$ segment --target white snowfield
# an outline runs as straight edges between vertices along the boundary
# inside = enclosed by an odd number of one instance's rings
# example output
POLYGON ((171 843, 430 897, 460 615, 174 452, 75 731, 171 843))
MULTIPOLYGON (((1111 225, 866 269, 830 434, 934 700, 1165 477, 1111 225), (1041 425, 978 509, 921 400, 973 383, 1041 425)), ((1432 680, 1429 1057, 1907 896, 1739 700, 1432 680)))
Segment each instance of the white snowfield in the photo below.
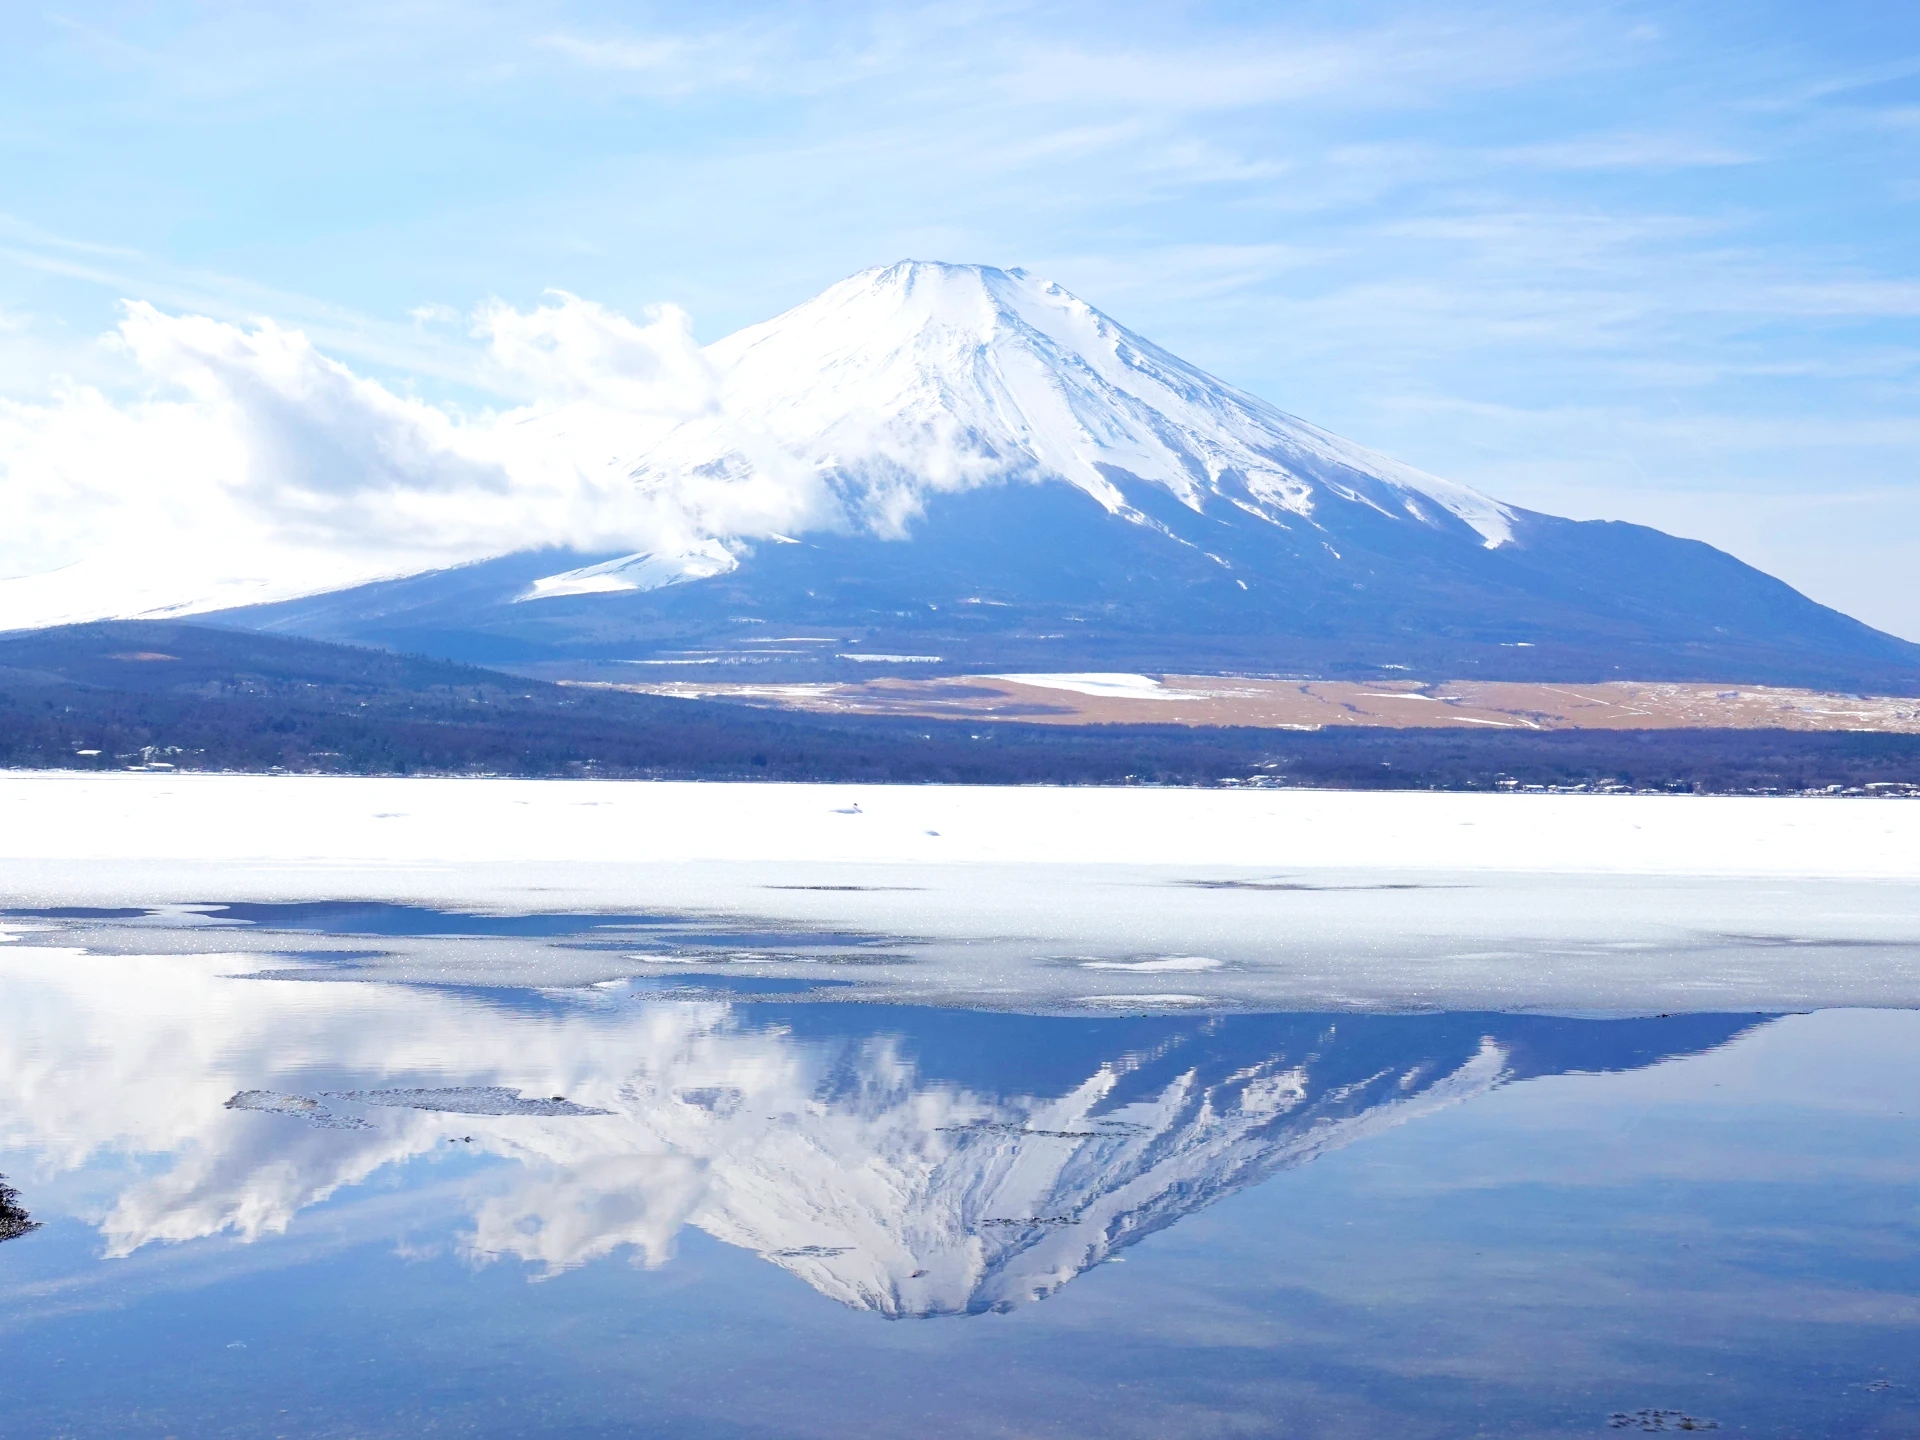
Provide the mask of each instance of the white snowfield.
MULTIPOLYGON (((892 957, 837 970, 862 996, 1013 1008, 1160 1006, 1697 1010, 1920 1004, 1920 805, 1884 800, 658 783, 6 772, 0 776, 0 907, 117 906, 258 900, 369 899, 483 910, 649 912, 870 936, 892 957)), ((657 961, 552 946, 400 943, 363 973, 443 979, 465 967, 493 983, 580 984, 648 971, 657 961)), ((792 955, 744 951, 738 964, 801 967, 792 955)))
POLYGON ((1139 865, 1801 877, 1920 881, 1920 805, 1888 800, 1059 787, 913 786, 217 775, 0 771, 0 858, 384 862, 449 861, 968 863, 1139 865))

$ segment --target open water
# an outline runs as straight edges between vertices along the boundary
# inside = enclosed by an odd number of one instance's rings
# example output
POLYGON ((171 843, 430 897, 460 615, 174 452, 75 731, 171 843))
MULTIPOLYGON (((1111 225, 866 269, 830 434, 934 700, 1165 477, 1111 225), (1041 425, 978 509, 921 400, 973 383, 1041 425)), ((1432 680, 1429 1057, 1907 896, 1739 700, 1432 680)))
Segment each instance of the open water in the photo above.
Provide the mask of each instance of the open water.
POLYGON ((1899 1436, 1920 1433, 1920 1011, 1628 1015, 1304 1013, 1128 1004, 1041 1015, 869 1002, 832 966, 738 966, 728 948, 826 945, 818 936, 691 935, 661 916, 451 916, 406 906, 199 907, 186 918, 277 938, 237 952, 171 914, 17 913, 0 959, 0 1362, 0 1436, 13 1437, 317 1436, 1571 1436, 1713 1429, 1730 1436, 1899 1436), (353 959, 422 935, 440 944, 677 945, 677 971, 550 989, 369 980, 353 959))

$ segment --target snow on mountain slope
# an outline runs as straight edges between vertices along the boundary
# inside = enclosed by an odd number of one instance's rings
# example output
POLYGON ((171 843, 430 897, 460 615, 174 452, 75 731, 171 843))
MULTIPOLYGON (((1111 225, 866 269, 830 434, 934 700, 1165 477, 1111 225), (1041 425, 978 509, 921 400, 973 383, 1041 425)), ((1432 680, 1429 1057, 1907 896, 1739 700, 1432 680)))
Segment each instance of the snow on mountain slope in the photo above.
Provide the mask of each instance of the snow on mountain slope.
POLYGON ((677 550, 663 550, 622 557, 542 577, 531 584, 517 599, 521 601, 555 598, 561 596, 647 591, 725 573, 737 567, 737 559, 719 542, 706 539, 677 550))
POLYGON ((263 322, 257 331, 132 305, 116 339, 151 384, 154 398, 119 404, 90 391, 64 406, 0 410, 0 487, 11 525, 0 537, 0 628, 208 610, 308 595, 546 547, 633 558, 635 563, 532 587, 526 599, 641 590, 725 572, 713 549, 822 531, 900 538, 933 496, 1013 481, 1070 483, 1114 515, 1165 531, 1141 485, 1197 511, 1228 504, 1259 520, 1340 531, 1338 510, 1363 506, 1419 527, 1458 517, 1488 546, 1511 538, 1511 512, 1483 496, 1368 453, 1227 386, 1135 335, 1062 289, 1016 270, 908 261, 853 276, 791 311, 698 350, 679 311, 642 328, 571 295, 526 315, 495 306, 481 318, 486 368, 533 392, 525 406, 470 415, 389 390, 319 353, 304 336, 263 322))
POLYGON ((1368 452, 1206 375, 1052 284, 1017 270, 905 261, 855 275, 792 310, 698 350, 681 315, 641 328, 572 296, 530 314, 492 314, 491 364, 528 379, 536 398, 511 412, 462 417, 389 392, 315 353, 303 337, 195 323, 173 383, 201 389, 162 418, 188 426, 182 473, 205 474, 210 522, 144 479, 145 420, 113 452, 129 491, 165 498, 152 521, 96 499, 61 541, 62 567, 0 580, 0 628, 122 615, 216 613, 232 624, 488 664, 557 665, 584 679, 595 665, 756 666, 756 677, 818 680, 899 655, 954 672, 1421 673, 1436 678, 1703 680, 1905 692, 1920 684, 1920 648, 1851 621, 1711 547, 1628 524, 1572 521, 1522 510, 1368 452), (96 531, 127 542, 72 559, 96 531), (796 628, 815 639, 798 648, 765 643, 796 628))
POLYGON ((1339 535, 1339 509, 1359 505, 1416 526, 1435 528, 1440 511, 1466 522, 1489 548, 1512 539, 1512 511, 1475 491, 1407 467, 1318 429, 1212 377, 1129 331, 1059 286, 1014 269, 903 261, 856 274, 789 312, 720 340, 704 352, 719 379, 720 403, 712 412, 685 421, 633 459, 632 474, 642 487, 669 490, 692 474, 751 484, 772 472, 798 489, 825 480, 833 498, 812 508, 813 522, 896 538, 905 533, 929 496, 996 483, 1066 481, 1118 517, 1164 529, 1131 501, 1127 480, 1161 486, 1194 512, 1221 500, 1264 522, 1315 527, 1339 535))

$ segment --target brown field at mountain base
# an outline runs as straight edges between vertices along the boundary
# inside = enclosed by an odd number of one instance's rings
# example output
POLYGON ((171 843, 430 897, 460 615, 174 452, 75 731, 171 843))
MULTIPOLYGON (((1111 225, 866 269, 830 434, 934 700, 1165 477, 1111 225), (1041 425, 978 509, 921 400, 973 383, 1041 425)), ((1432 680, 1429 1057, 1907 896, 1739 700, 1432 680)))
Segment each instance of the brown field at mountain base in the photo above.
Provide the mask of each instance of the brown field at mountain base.
POLYGON ((1920 733, 1920 699, 1836 694, 1774 687, 1627 681, 1572 685, 1520 682, 1361 682, 1168 675, 1064 674, 877 679, 844 683, 746 684, 656 683, 606 687, 667 696, 720 699, 809 712, 1028 722, 1038 724, 1165 724, 1314 730, 1337 726, 1380 728, 1497 728, 1533 730, 1714 728, 1920 733))

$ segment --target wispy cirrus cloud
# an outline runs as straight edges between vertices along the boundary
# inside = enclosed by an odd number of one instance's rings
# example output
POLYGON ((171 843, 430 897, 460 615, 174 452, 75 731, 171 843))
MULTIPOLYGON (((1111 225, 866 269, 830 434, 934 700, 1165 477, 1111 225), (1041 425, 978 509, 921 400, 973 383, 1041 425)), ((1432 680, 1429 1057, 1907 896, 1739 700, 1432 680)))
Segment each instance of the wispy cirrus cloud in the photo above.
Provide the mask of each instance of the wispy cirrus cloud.
POLYGON ((1490 160, 1545 169, 1573 171, 1619 169, 1653 171, 1754 164, 1759 158, 1755 152, 1682 134, 1625 132, 1577 137, 1498 150, 1489 153, 1490 160))
MULTIPOLYGON (((139 296, 146 302, 234 322, 254 321, 265 315, 300 327, 329 350, 412 376, 434 376, 461 386, 484 386, 484 378, 465 353, 419 328, 419 320, 459 318, 458 309, 430 302, 411 311, 414 327, 362 313, 337 303, 277 289, 242 277, 172 264, 132 248, 57 235, 0 213, 0 263, 121 294, 139 296)), ((61 374, 89 363, 79 351, 69 347, 61 374)), ((32 315, 15 315, 15 329, 32 329, 32 315)))
POLYGON ((653 94, 683 96, 706 90, 765 86, 773 73, 767 63, 778 48, 771 37, 736 31, 732 33, 588 36, 565 33, 544 34, 535 42, 539 49, 584 68, 638 81, 653 94))

